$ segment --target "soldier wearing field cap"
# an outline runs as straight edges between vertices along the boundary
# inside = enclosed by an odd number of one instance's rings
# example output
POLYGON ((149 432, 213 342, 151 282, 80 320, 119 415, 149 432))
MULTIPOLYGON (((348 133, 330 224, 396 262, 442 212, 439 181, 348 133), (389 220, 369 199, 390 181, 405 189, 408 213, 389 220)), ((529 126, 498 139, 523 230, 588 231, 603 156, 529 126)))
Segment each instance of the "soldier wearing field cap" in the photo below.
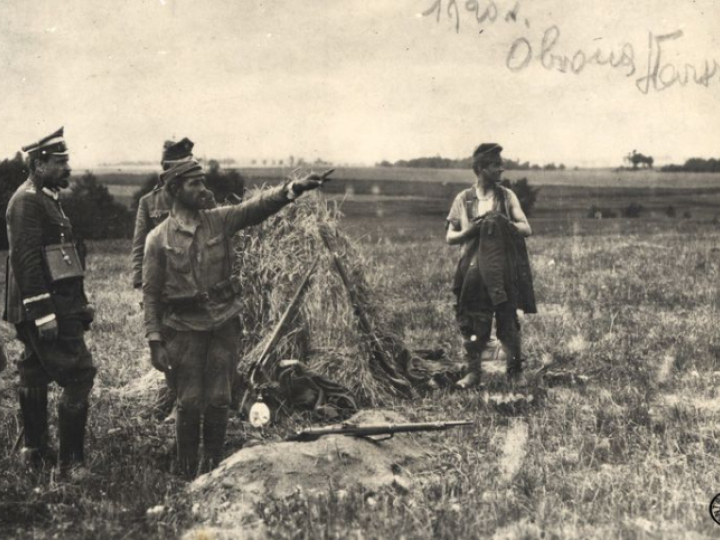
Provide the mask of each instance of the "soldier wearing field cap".
MULTIPOLYGON (((142 263, 146 238, 149 232, 167 218, 170 212, 172 202, 163 186, 162 181, 159 181, 153 190, 140 198, 137 211, 132 246, 133 287, 139 290, 142 286, 142 263)), ((165 141, 161 161, 162 170, 166 170, 178 162, 193 159, 192 151, 194 146, 193 142, 187 138, 183 138, 180 142, 165 141)))
POLYGON ((463 191, 455 198, 447 219, 447 243, 462 246, 461 256, 456 272, 453 287, 457 300, 456 312, 468 364, 468 374, 456 384, 460 388, 468 388, 479 384, 481 371, 481 357, 491 336, 493 317, 496 323, 496 333, 507 357, 507 376, 512 381, 520 381, 522 369, 520 325, 517 313, 518 308, 528 314, 536 312, 531 273, 524 238, 531 235, 532 231, 518 199, 513 191, 500 185, 503 169, 501 154, 503 148, 496 143, 483 143, 473 152, 472 167, 476 177, 476 185, 463 191))
POLYGON ((24 353, 17 364, 20 376, 19 397, 24 429, 24 455, 30 464, 40 466, 53 463, 55 456, 48 439, 48 384, 54 382, 63 388, 58 407, 59 460, 62 472, 84 473, 84 436, 88 413, 88 397, 92 388, 96 370, 84 340, 84 334, 92 320, 92 313, 84 289, 84 264, 76 248, 72 226, 60 205, 59 190, 68 187, 71 170, 62 128, 56 132, 22 149, 28 154, 29 178, 17 189, 8 204, 6 217, 9 248, 4 319, 15 326, 18 338, 24 346, 24 353))
MULTIPOLYGON (((149 232, 165 220, 169 214, 172 206, 172 201, 164 187, 161 174, 154 189, 140 198, 136 218, 132 246, 133 287, 139 290, 142 286, 142 264, 146 239, 149 232)), ((164 143, 161 161, 161 166, 164 172, 178 164, 194 159, 192 154, 194 143, 187 137, 177 142, 169 140, 164 143)), ((176 398, 175 391, 171 382, 166 376, 166 385, 159 389, 157 397, 151 408, 151 413, 160 418, 164 418, 171 414, 176 398)), ((207 208, 215 207, 215 202, 212 192, 208 191, 206 202, 207 208)))
POLYGON ((233 379, 239 355, 240 313, 242 306, 236 281, 231 277, 233 256, 231 237, 240 229, 260 223, 306 191, 319 187, 324 179, 315 175, 281 185, 239 205, 204 209, 204 199, 207 195, 204 171, 198 162, 192 160, 175 164, 161 175, 173 204, 170 216, 150 233, 147 239, 143 264, 143 297, 145 312, 145 327, 153 366, 169 375, 177 391, 177 410, 176 431, 179 472, 191 478, 198 470, 201 427, 205 461, 208 467, 215 467, 222 458, 233 379))

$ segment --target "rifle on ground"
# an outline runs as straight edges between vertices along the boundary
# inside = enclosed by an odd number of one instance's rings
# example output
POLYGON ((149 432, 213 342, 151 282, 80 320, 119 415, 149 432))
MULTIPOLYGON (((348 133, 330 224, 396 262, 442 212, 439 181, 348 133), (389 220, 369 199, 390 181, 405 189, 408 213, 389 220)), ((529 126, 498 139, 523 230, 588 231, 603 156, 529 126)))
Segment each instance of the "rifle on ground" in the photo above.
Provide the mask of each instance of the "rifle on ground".
POLYGON ((287 439, 288 441, 307 442, 314 441, 324 436, 333 435, 342 435, 358 437, 368 437, 382 435, 390 435, 386 438, 390 438, 396 433, 403 433, 433 431, 444 431, 450 428, 473 425, 473 421, 449 421, 445 422, 411 423, 391 424, 393 423, 382 424, 343 424, 339 426, 333 426, 313 428, 301 430, 287 439))

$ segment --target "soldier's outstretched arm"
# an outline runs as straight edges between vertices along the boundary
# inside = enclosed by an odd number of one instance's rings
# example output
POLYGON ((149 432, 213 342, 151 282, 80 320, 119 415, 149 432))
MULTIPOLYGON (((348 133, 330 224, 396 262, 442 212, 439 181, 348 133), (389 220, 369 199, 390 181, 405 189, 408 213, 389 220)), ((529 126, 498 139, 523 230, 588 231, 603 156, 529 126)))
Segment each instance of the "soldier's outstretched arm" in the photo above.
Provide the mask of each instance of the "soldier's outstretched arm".
POLYGON ((220 208, 212 211, 224 214, 226 234, 233 234, 243 228, 259 224, 266 219, 280 210, 305 192, 315 189, 321 186, 331 171, 322 175, 312 174, 302 179, 284 183, 244 202, 240 205, 220 208))
POLYGON ((45 210, 43 204, 34 193, 22 193, 12 201, 8 209, 8 227, 11 232, 10 257, 10 264, 20 292, 24 309, 28 319, 33 320, 40 326, 55 319, 54 305, 51 297, 49 284, 46 282, 42 258, 42 223, 45 210))

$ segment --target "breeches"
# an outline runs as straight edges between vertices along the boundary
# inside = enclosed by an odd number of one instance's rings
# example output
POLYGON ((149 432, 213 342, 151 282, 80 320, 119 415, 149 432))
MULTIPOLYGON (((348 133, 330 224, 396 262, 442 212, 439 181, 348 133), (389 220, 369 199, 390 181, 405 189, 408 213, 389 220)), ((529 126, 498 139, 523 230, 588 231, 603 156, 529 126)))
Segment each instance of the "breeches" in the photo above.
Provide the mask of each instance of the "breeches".
POLYGON ((168 328, 162 329, 171 368, 170 382, 177 392, 177 402, 179 410, 201 412, 207 407, 229 407, 231 402, 232 384, 239 354, 240 325, 236 316, 216 329, 208 331, 179 331, 168 328))
POLYGON ((24 344, 24 353, 18 364, 21 387, 46 387, 49 383, 54 381, 63 388, 62 402, 68 407, 82 407, 86 403, 94 382, 96 372, 91 355, 84 341, 84 328, 82 320, 72 317, 57 317, 58 337, 53 341, 45 341, 40 339, 37 327, 33 321, 23 322, 16 325, 17 338, 24 344))

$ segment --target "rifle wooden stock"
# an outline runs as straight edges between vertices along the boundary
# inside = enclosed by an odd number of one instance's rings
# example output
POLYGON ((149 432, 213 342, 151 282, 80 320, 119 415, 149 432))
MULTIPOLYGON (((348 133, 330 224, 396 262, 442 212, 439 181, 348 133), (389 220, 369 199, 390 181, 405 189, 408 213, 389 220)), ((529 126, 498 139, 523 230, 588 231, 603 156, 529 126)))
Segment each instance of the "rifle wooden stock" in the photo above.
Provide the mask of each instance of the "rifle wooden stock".
POLYGON ((299 305, 308 287, 310 279, 316 268, 319 261, 319 257, 317 257, 301 283, 297 291, 280 319, 276 325, 270 339, 264 347, 260 356, 250 369, 248 380, 249 388, 245 391, 240 406, 240 410, 242 411, 253 388, 257 384, 255 380, 258 372, 262 373, 271 356, 276 346, 283 335, 288 325, 293 321, 299 305))
POLYGON ((473 421, 450 421, 446 422, 413 423, 393 424, 369 424, 365 425, 345 424, 338 426, 334 426, 315 428, 311 428, 299 431, 288 439, 290 441, 307 442, 314 441, 324 436, 333 435, 340 435, 360 437, 364 437, 382 435, 391 435, 395 433, 403 433, 429 431, 443 431, 451 428, 465 426, 473 425, 473 421))

